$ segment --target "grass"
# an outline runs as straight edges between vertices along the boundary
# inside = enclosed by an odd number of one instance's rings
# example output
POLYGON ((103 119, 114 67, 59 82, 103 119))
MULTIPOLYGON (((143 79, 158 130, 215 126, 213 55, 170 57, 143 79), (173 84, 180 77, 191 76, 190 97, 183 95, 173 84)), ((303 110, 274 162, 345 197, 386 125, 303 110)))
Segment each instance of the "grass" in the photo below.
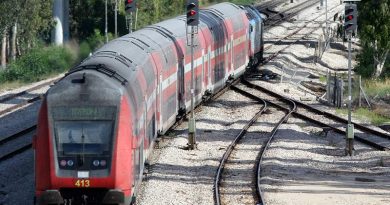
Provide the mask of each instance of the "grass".
MULTIPOLYGON (((382 124, 390 122, 390 118, 385 117, 376 113, 371 110, 370 110, 363 108, 358 108, 358 109, 353 111, 352 113, 352 117, 355 118, 363 120, 367 120, 371 122, 373 124, 377 126, 382 124)), ((338 109, 337 108, 336 113, 346 115, 348 114, 348 109, 338 109)))
POLYGON ((388 79, 376 80, 372 80, 372 79, 364 81, 364 88, 367 95, 370 96, 375 97, 375 96, 379 97, 383 97, 387 95, 390 95, 390 78, 386 78, 388 79))
POLYGON ((323 75, 321 75, 319 79, 320 82, 325 83, 327 82, 327 76, 323 75))
POLYGON ((8 90, 15 89, 28 84, 29 83, 27 83, 20 81, 6 81, 8 82, 0 83, 0 92, 8 90))
MULTIPOLYGON (((20 88, 20 87, 28 85, 37 81, 32 82, 28 82, 20 80, 15 80, 13 81, 6 81, 2 83, 0 83, 0 93, 4 91, 20 88)), ((44 74, 46 75, 41 76, 42 80, 43 80, 55 77, 65 72, 58 72, 56 71, 49 74, 44 74)))
POLYGON ((74 53, 70 48, 53 46, 46 47, 39 47, 32 49, 27 53, 20 57, 15 61, 10 62, 6 69, 0 71, 0 90, 6 90, 18 87, 34 82, 49 78, 64 72, 70 68, 74 65, 76 61, 76 57, 74 53))

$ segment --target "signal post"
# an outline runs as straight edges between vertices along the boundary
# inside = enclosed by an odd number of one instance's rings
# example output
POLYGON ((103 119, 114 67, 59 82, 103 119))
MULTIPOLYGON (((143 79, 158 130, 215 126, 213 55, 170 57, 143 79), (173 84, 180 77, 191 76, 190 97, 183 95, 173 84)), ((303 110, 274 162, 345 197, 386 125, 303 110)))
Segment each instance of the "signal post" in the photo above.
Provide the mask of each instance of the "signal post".
POLYGON ((137 10, 138 12, 137 5, 137 0, 125 0, 125 10, 128 15, 125 20, 129 22, 128 26, 129 28, 129 33, 132 33, 133 29, 133 14, 135 11, 136 15, 136 23, 137 21, 137 10))
POLYGON ((357 31, 357 4, 347 3, 345 6, 345 12, 344 27, 345 35, 347 35, 348 41, 348 118, 346 146, 346 154, 350 156, 352 156, 354 151, 354 126, 351 121, 351 115, 352 97, 351 76, 351 43, 352 33, 357 31))
POLYGON ((198 0, 187 0, 186 9, 186 25, 187 41, 187 45, 191 47, 191 102, 191 106, 190 117, 188 123, 188 150, 192 150, 196 148, 196 124, 194 114, 195 89, 194 82, 195 84, 194 75, 194 37, 198 30, 199 20, 199 4, 198 0), (189 42, 188 38, 188 34, 191 36, 189 42), (190 27, 190 33, 188 33, 188 27, 190 27))

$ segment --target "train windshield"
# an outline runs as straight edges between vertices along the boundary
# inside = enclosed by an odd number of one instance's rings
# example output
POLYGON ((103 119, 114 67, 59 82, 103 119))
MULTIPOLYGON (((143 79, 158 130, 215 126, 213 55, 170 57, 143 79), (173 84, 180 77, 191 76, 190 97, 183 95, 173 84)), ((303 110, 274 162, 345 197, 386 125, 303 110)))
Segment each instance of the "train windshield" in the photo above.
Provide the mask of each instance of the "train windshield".
POLYGON ((82 155, 110 155, 112 146, 115 122, 116 107, 57 107, 53 108, 54 130, 55 140, 56 138, 57 150, 59 156, 82 155))
POLYGON ((63 153, 63 155, 77 155, 81 154, 94 155, 106 155, 110 153, 113 125, 113 121, 55 121, 56 132, 56 136, 58 144, 57 148, 59 153, 63 153))

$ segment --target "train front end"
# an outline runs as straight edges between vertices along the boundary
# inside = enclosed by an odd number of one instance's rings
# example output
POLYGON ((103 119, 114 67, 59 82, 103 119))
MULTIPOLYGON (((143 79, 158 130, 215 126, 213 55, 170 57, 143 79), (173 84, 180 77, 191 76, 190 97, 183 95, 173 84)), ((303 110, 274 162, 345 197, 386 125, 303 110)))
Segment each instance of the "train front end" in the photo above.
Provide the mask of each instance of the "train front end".
POLYGON ((132 193, 133 180, 131 167, 132 161, 131 150, 132 138, 130 112, 127 97, 114 80, 99 72, 88 70, 73 73, 64 78, 49 90, 40 110, 37 134, 34 140, 35 156, 35 171, 36 189, 35 198, 36 204, 44 205, 49 204, 128 204, 132 193))

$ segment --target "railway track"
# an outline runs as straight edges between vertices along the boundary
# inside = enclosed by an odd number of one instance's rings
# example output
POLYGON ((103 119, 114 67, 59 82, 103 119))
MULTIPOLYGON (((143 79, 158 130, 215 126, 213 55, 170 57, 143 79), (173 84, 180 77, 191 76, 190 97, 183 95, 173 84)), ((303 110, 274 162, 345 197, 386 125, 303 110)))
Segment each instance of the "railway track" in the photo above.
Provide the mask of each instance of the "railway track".
POLYGON ((321 1, 311 1, 309 0, 288 8, 282 11, 278 12, 268 9, 267 11, 272 12, 273 14, 269 16, 267 20, 265 22, 265 29, 269 29, 270 27, 275 26, 283 22, 284 21, 290 20, 290 19, 298 14, 298 13, 319 3, 321 1))
MULTIPOLYGON (((255 100, 260 104, 263 104, 263 106, 247 123, 236 137, 229 146, 221 159, 220 163, 217 170, 214 180, 214 201, 216 205, 222 204, 221 195, 221 182, 224 171, 226 166, 229 162, 233 151, 235 151, 236 156, 240 151, 237 147, 241 142, 243 138, 247 135, 248 130, 258 119, 264 111, 268 109, 268 104, 275 106, 268 101, 264 100, 260 98, 254 98, 254 96, 247 92, 239 88, 235 85, 231 85, 231 89, 245 96, 255 100)), ((256 175, 252 177, 253 184, 255 184, 256 190, 254 195, 254 200, 259 204, 264 204, 264 198, 261 191, 260 186, 261 164, 264 155, 277 131, 283 122, 285 122, 296 109, 296 104, 292 101, 290 101, 286 104, 289 104, 287 111, 284 110, 285 113, 275 125, 273 129, 266 138, 258 151, 258 154, 255 167, 254 175, 256 175)), ((241 175, 238 173, 234 173, 234 176, 241 175)), ((241 150, 243 152, 249 152, 246 150, 241 150)), ((259 140, 257 136, 257 141, 259 140)), ((227 187, 231 186, 226 185, 227 187)), ((243 175, 245 176, 245 172, 243 175)))
MULTIPOLYGON (((264 60, 263 64, 268 62, 274 58, 281 52, 282 52, 286 49, 292 45, 297 43, 303 39, 304 39, 320 28, 320 26, 316 26, 318 27, 313 28, 306 34, 300 38, 294 41, 290 42, 289 42, 287 46, 281 50, 271 55, 266 59, 264 60)), ((272 48, 272 47, 276 45, 281 45, 279 44, 284 43, 283 40, 285 40, 297 34, 304 29, 308 27, 309 23, 308 23, 303 26, 299 28, 293 32, 281 38, 280 38, 271 45, 265 47, 264 50, 265 51, 266 51, 272 48)), ((321 15, 323 14, 319 15, 310 21, 310 22, 314 22, 324 15, 321 15)), ((329 13, 330 12, 338 7, 340 5, 338 5, 329 9, 329 13)), ((267 43, 266 40, 265 43, 267 43)))
MULTIPOLYGON (((249 88, 254 89, 264 94, 259 94, 262 96, 266 95, 269 100, 269 98, 274 99, 267 103, 276 106, 281 109, 286 110, 286 108, 274 103, 274 105, 271 101, 279 101, 288 102, 293 101, 297 106, 297 110, 292 114, 296 117, 306 121, 310 122, 319 126, 325 129, 329 129, 335 132, 346 136, 345 128, 343 126, 347 125, 347 120, 340 117, 332 114, 325 111, 320 110, 312 106, 303 103, 293 99, 283 96, 261 86, 253 83, 243 78, 242 83, 249 88)), ((355 132, 354 136, 356 140, 360 142, 376 149, 384 151, 386 150, 390 150, 390 135, 384 132, 381 132, 360 124, 353 122, 356 129, 361 131, 370 136, 364 136, 363 134, 355 132)))
MULTIPOLYGON (((19 139, 24 136, 30 133, 34 133, 36 130, 36 125, 32 125, 34 126, 29 127, 10 136, 4 138, 0 140, 0 145, 1 147, 5 146, 12 141, 19 139)), ((11 158, 32 148, 32 143, 30 142, 19 145, 18 144, 17 148, 12 149, 12 151, 7 151, 9 152, 3 153, 0 157, 0 162, 4 161, 11 158)))
POLYGON ((277 122, 273 129, 270 133, 268 139, 262 149, 260 150, 258 159, 259 159, 256 165, 255 175, 256 183, 255 182, 258 200, 257 204, 261 204, 261 205, 265 204, 263 193, 261 190, 261 170, 262 172, 261 166, 263 159, 263 157, 265 153, 269 147, 277 131, 284 122, 286 122, 291 115, 296 112, 297 107, 295 102, 291 100, 284 101, 285 105, 285 106, 277 104, 268 100, 258 97, 236 86, 232 86, 232 89, 241 94, 252 99, 260 102, 262 101, 269 105, 270 105, 284 111, 285 112, 284 116, 277 122))
MULTIPOLYGON (((44 87, 49 86, 59 80, 62 77, 59 77, 44 83, 40 84, 37 85, 28 89, 24 90, 20 92, 8 94, 0 97, 0 104, 7 104, 5 103, 13 104, 15 104, 11 102, 14 101, 16 98, 31 94, 31 92, 35 91, 44 87)), ((2 110, 0 110, 0 116, 13 111, 19 108, 33 103, 37 101, 41 100, 43 95, 40 94, 33 97, 29 97, 26 99, 24 99, 14 105, 8 107, 2 110)))
POLYGON ((272 9, 281 4, 285 2, 287 2, 287 0, 276 0, 274 1, 268 1, 261 4, 255 6, 255 8, 259 10, 261 12, 263 12, 267 10, 268 9, 272 9))
POLYGON ((267 104, 263 101, 258 102, 258 103, 263 105, 259 110, 247 123, 241 130, 239 133, 228 147, 222 158, 218 167, 214 181, 214 200, 216 205, 220 205, 221 203, 220 184, 225 164, 226 164, 232 152, 236 146, 242 139, 247 132, 250 126, 252 126, 263 113, 267 108, 267 104))

